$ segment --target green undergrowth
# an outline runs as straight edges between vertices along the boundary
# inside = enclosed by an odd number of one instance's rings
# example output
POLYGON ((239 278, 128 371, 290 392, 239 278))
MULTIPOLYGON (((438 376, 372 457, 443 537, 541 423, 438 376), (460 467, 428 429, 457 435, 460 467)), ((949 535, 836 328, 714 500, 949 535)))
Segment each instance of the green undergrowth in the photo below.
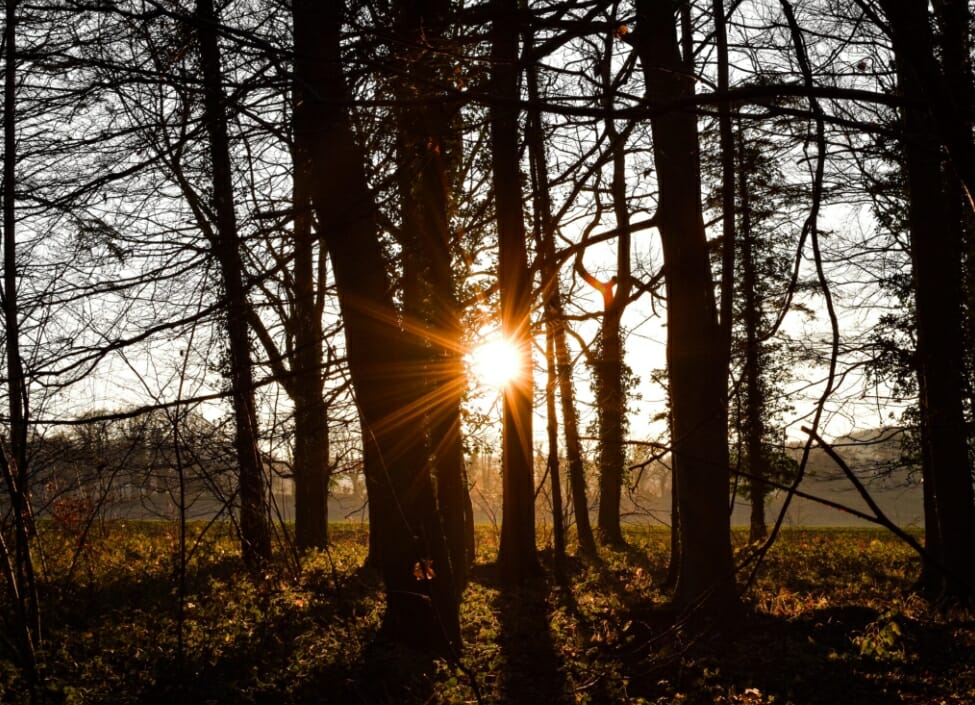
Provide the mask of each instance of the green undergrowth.
MULTIPOLYGON (((598 563, 569 556, 565 580, 554 579, 550 551, 542 548, 543 576, 515 592, 501 591, 494 562, 497 533, 491 526, 478 528, 478 555, 462 605, 463 649, 451 659, 432 659, 392 647, 377 638, 384 603, 377 575, 363 566, 369 541, 364 527, 334 524, 330 549, 304 558, 299 572, 288 559, 256 579, 245 575, 228 525, 191 525, 185 538, 185 570, 180 571, 180 537, 175 525, 163 522, 110 522, 89 527, 80 543, 81 531, 42 524, 37 549, 44 631, 41 702, 82 703, 558 703, 741 703, 885 705, 891 703, 962 705, 975 702, 975 621, 971 612, 936 610, 911 592, 919 562, 910 549, 887 533, 864 530, 786 530, 766 556, 742 597, 743 610, 711 630, 691 629, 669 606, 666 586, 669 534, 664 529, 628 527, 626 550, 602 550, 598 563)), ((0 703, 29 702, 16 661, 7 650, 0 650, 0 703)), ((737 555, 743 561, 753 549, 736 533, 737 555)))

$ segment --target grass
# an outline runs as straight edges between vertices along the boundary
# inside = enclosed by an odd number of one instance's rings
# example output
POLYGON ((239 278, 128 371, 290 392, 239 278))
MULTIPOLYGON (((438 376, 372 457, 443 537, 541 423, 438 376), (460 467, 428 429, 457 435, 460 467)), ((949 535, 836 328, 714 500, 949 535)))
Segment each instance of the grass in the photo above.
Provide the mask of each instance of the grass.
MULTIPOLYGON (((570 583, 560 587, 547 577, 512 595, 499 591, 494 564, 495 536, 488 527, 478 530, 479 556, 461 608, 465 649, 452 663, 399 652, 376 640, 383 602, 377 576, 362 568, 368 537, 358 525, 336 525, 330 551, 307 557, 300 573, 283 567, 256 580, 245 578, 227 527, 190 527, 190 545, 200 541, 189 562, 182 590, 175 576, 178 536, 171 524, 122 522, 97 526, 79 554, 75 533, 42 525, 38 550, 44 611, 43 700, 66 703, 610 703, 889 704, 975 703, 975 620, 970 612, 937 612, 910 591, 919 566, 912 551, 887 534, 865 530, 788 530, 779 538, 744 598, 745 611, 733 628, 699 638, 675 627, 661 585, 666 573, 668 534, 661 529, 628 529, 628 550, 603 553, 600 566, 570 561, 570 583)), ((0 703, 28 702, 15 663, 0 652, 0 703)))

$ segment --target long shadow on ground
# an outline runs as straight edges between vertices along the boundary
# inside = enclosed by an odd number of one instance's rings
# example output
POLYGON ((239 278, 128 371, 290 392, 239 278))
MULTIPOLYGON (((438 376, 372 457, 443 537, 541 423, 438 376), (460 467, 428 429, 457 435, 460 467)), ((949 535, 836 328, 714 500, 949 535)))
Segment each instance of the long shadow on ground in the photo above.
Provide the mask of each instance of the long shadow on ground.
POLYGON ((953 643, 949 626, 900 622, 900 643, 893 643, 887 653, 862 654, 862 636, 872 634, 883 643, 879 631, 885 623, 884 616, 867 607, 851 606, 815 610, 800 618, 786 619, 751 613, 743 619, 737 633, 723 637, 706 637, 694 643, 681 642, 681 635, 667 631, 659 614, 654 617, 642 614, 637 643, 645 645, 622 657, 630 663, 631 693, 653 701, 680 693, 688 705, 711 703, 734 692, 739 697, 755 696, 755 702, 792 702, 807 705, 834 705, 841 702, 862 705, 891 705, 907 702, 965 702, 965 695, 951 691, 958 684, 959 670, 975 658, 975 648, 953 643))
MULTIPOLYGON (((564 665, 553 640, 550 624, 551 611, 547 599, 551 586, 543 577, 529 582, 519 589, 499 592, 493 606, 500 620, 499 646, 505 661, 500 676, 504 703, 512 705, 542 705, 576 702, 564 675, 564 665)), ((476 566, 471 579, 486 585, 497 586, 497 566, 492 564, 476 566)))

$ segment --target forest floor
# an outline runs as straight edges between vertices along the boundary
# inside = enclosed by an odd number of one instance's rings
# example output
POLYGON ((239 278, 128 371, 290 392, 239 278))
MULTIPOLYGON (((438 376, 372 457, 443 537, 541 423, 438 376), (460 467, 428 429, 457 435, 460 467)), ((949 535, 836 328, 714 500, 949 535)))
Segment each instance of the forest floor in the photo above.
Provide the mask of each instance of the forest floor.
MULTIPOLYGON (((888 533, 864 530, 785 530, 743 595, 744 613, 715 631, 695 635, 675 624, 662 587, 667 567, 668 533, 660 529, 628 529, 628 550, 603 552, 601 565, 586 565, 571 558, 567 583, 559 587, 550 574, 517 593, 501 593, 493 564, 498 538, 493 527, 478 528, 478 559, 462 604, 463 651, 453 660, 434 660, 392 649, 377 639, 383 601, 377 577, 361 567, 368 541, 362 527, 334 525, 331 550, 306 559, 300 572, 283 566, 256 581, 246 577, 225 527, 191 526, 185 578, 180 582, 178 527, 167 523, 114 522, 92 526, 79 552, 77 534, 62 528, 42 525, 38 552, 45 641, 40 655, 41 703, 364 703, 624 703, 858 705, 975 703, 975 617, 970 610, 936 610, 909 591, 918 571, 918 557, 888 533)), ((16 662, 0 644, 0 703, 28 702, 16 662)))

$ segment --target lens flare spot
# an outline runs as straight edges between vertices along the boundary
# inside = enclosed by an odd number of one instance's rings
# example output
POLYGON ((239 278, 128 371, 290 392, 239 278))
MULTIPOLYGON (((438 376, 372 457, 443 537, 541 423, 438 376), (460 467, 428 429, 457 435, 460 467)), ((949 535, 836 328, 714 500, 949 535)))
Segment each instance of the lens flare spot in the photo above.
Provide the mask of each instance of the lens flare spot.
POLYGON ((501 338, 497 338, 485 342, 474 348, 469 355, 469 365, 476 382, 482 385, 502 388, 518 378, 522 372, 522 366, 521 357, 517 348, 510 342, 501 338))

